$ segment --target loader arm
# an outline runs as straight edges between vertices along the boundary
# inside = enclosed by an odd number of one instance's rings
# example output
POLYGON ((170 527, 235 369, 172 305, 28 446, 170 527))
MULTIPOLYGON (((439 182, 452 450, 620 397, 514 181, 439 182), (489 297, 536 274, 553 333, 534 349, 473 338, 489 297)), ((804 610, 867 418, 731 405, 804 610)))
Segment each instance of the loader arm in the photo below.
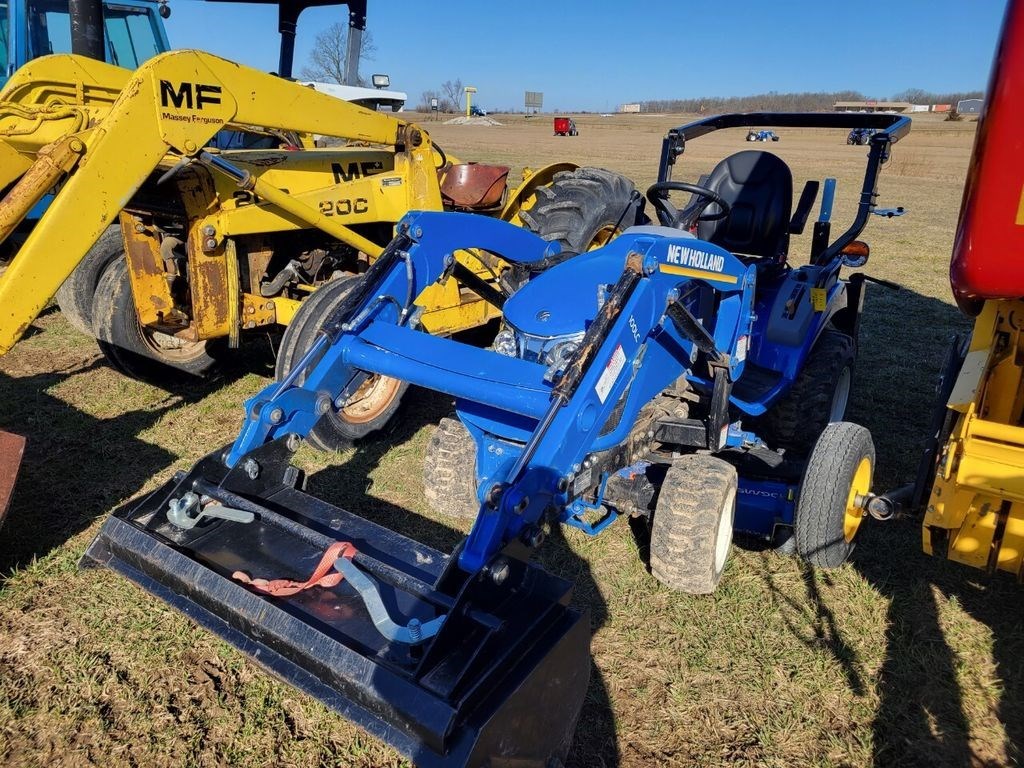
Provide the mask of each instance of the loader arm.
MULTIPOLYGON (((48 132, 33 142, 15 135, 35 118, 18 116, 18 102, 0 103, 0 132, 10 122, 8 143, 19 152, 32 152, 32 146, 49 137, 80 146, 79 157, 61 168, 67 176, 45 216, 29 236, 12 265, 0 280, 0 355, 9 351, 85 254, 167 155, 196 158, 218 130, 250 126, 321 135, 394 147, 409 156, 408 194, 417 207, 440 209, 441 203, 436 182, 433 152, 428 136, 412 124, 350 104, 297 84, 198 51, 176 51, 153 58, 128 77, 116 100, 106 110, 86 104, 64 105, 60 96, 47 97, 47 85, 29 73, 16 75, 4 90, 4 97, 66 109, 70 115, 46 122, 48 132), (61 125, 78 129, 61 135, 61 125)), ((13 221, 27 199, 39 199, 53 185, 54 173, 34 173, 30 167, 0 203, 0 223, 13 221)), ((289 215, 345 241, 347 228, 323 217, 319 211, 266 189, 263 198, 289 215)), ((43 71, 55 72, 65 65, 106 84, 99 98, 116 79, 109 66, 75 56, 44 58, 43 71)), ((54 79, 53 92, 67 94, 67 81, 54 79)), ((236 180, 243 186, 252 180, 245 178, 236 180)))

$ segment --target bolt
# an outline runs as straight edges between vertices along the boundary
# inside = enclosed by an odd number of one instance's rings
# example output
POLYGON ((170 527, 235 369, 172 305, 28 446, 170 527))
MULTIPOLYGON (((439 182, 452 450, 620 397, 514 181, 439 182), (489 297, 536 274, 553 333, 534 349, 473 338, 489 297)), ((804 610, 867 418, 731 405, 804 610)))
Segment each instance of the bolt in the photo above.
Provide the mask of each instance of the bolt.
POLYGON ((331 398, 325 395, 321 395, 316 402, 316 410, 318 414, 322 415, 326 413, 330 410, 332 402, 331 398))
POLYGON ((145 232, 145 228, 144 224, 140 221, 136 221, 134 225, 134 231, 140 234, 145 232))
POLYGON ((486 496, 486 502, 491 509, 497 509, 500 503, 502 492, 502 486, 499 484, 494 484, 488 492, 486 496))
POLYGON ((242 468, 251 481, 258 478, 261 470, 260 465, 254 459, 250 458, 243 463, 242 468))
POLYGON ((529 497, 524 497, 515 505, 514 511, 518 514, 523 514, 527 509, 529 505, 529 497))
POLYGON ((565 492, 568 488, 569 482, 567 477, 561 477, 558 481, 556 486, 559 493, 565 492))
POLYGON ((487 450, 489 453, 494 453, 495 447, 493 444, 489 444, 491 445, 488 445, 487 450))
POLYGON ((264 306, 264 308, 268 311, 273 311, 275 307, 274 302, 270 301, 268 301, 264 306))
POLYGON ((423 231, 421 227, 417 227, 414 232, 414 236, 418 239, 423 237, 423 231))
POLYGON ((208 237, 213 237, 216 233, 215 229, 212 225, 208 224, 203 227, 201 231, 203 236, 208 237))
POLYGON ((510 574, 510 567, 507 560, 501 558, 491 567, 490 571, 492 580, 495 585, 500 586, 507 580, 510 574))
POLYGON ((75 153, 81 153, 84 149, 84 145, 80 140, 76 138, 71 140, 68 145, 70 150, 75 153))
POLYGON ((301 443, 301 439, 298 434, 291 433, 286 437, 285 446, 289 452, 296 452, 299 448, 301 443))
POLYGON ((283 420, 284 414, 283 409, 279 408, 273 408, 269 415, 269 419, 272 424, 279 424, 283 420))
POLYGON ((591 454, 585 458, 583 463, 583 467, 589 469, 594 463, 594 458, 591 454))
POLYGON ((503 450, 500 446, 495 449, 495 453, 498 457, 499 456, 503 455, 503 450))
POLYGON ((248 307, 247 305, 246 312, 249 314, 254 314, 255 312, 255 308, 253 305, 249 305, 248 307))
POLYGON ((574 475, 579 473, 581 469, 581 464, 577 463, 572 466, 572 474, 575 474, 574 475))
POLYGON ((197 150, 197 146, 194 142, 190 140, 186 140, 184 143, 184 149, 189 153, 195 152, 197 150))
POLYGON ((546 537, 544 530, 539 526, 534 525, 525 528, 521 536, 523 543, 532 548, 537 548, 542 545, 546 537))
POLYGON ((211 237, 212 238, 207 238, 204 242, 204 249, 210 251, 217 249, 217 243, 216 239, 211 237))
POLYGON ((407 628, 409 632, 410 641, 414 643, 421 641, 421 624, 419 620, 415 618, 411 618, 408 623, 407 628))

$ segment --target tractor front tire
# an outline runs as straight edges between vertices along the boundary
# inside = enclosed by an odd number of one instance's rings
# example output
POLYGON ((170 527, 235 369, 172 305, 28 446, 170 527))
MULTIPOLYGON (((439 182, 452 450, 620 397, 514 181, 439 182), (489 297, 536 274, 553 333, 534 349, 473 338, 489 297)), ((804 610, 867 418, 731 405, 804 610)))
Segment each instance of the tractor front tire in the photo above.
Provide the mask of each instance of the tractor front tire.
POLYGON ((97 285, 91 310, 92 330, 103 353, 112 366, 127 376, 160 385, 180 376, 202 378, 211 374, 218 364, 218 358, 224 347, 223 339, 195 342, 191 342, 145 328, 140 324, 128 274, 127 261, 120 259, 108 263, 97 285))
POLYGON ((55 298, 65 319, 77 330, 92 337, 94 333, 92 318, 92 311, 94 299, 100 280, 107 266, 115 259, 124 255, 120 226, 115 225, 107 228, 56 292, 55 298))
POLYGON ((650 561, 652 575, 668 587, 689 594, 710 594, 716 588, 725 566, 731 544, 738 485, 737 473, 734 467, 719 458, 701 454, 689 454, 676 459, 667 472, 659 493, 651 528, 650 561))
POLYGON ((844 418, 850 395, 855 354, 855 346, 852 337, 837 331, 828 330, 824 332, 810 352, 804 367, 787 393, 760 420, 760 435, 770 448, 791 450, 804 455, 813 447, 819 436, 830 422, 840 421, 844 418))
POLYGON ((424 495, 431 508, 438 513, 451 517, 464 520, 475 519, 479 510, 476 483, 476 445, 467 429, 458 419, 445 417, 441 420, 426 449, 424 468, 424 495))
POLYGON ((556 173, 550 185, 537 188, 534 206, 519 213, 524 227, 548 241, 558 241, 565 257, 580 254, 605 244, 626 228, 636 223, 641 201, 641 197, 630 180, 619 174, 596 168, 580 168, 575 170, 556 173))
MULTIPOLYGON (((307 436, 307 441, 317 449, 328 452, 345 450, 358 440, 384 427, 398 409, 401 399, 409 384, 390 377, 374 374, 353 394, 340 410, 332 408, 326 412, 307 436)), ((275 374, 278 381, 282 380, 313 344, 320 329, 361 277, 353 275, 333 280, 322 286, 303 302, 283 334, 275 363, 275 374)), ((300 376, 295 382, 301 385, 305 376, 300 376)))
POLYGON ((794 521, 794 530, 798 554, 813 566, 832 569, 843 564, 854 550, 854 538, 865 514, 856 500, 869 492, 875 463, 875 451, 870 432, 862 426, 848 422, 837 422, 828 425, 814 446, 802 479, 794 521))

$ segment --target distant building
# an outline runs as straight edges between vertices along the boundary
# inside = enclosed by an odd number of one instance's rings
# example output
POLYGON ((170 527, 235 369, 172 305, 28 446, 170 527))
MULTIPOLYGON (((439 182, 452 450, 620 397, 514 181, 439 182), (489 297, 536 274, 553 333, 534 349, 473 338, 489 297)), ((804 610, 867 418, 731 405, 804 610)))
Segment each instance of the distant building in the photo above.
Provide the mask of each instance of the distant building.
POLYGON ((952 104, 936 104, 931 106, 931 112, 940 113, 945 113, 950 112, 952 108, 952 104))
POLYGON ((980 114, 984 103, 983 99, 965 99, 957 102, 957 112, 960 114, 980 114))
POLYGON ((930 105, 924 105, 912 104, 908 111, 912 113, 925 112, 930 112, 930 105))
POLYGON ((900 113, 908 111, 913 106, 908 102, 880 101, 872 100, 862 101, 836 102, 833 108, 835 112, 893 112, 900 113))
POLYGON ((629 103, 620 105, 619 113, 641 113, 641 107, 640 103, 629 103))

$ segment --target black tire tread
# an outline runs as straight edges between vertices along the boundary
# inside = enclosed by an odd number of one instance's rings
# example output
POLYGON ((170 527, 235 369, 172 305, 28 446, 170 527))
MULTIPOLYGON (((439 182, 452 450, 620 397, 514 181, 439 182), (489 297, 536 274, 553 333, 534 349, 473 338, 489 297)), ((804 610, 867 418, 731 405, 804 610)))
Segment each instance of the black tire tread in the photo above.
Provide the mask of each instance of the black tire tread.
POLYGON ((439 423, 427 446, 424 463, 424 496, 430 507, 440 514, 459 519, 474 519, 479 509, 475 487, 476 469, 476 445, 465 426, 456 418, 444 417, 439 423))
POLYGON ((93 301, 101 278, 109 263, 123 254, 123 243, 119 225, 112 225, 106 229, 56 292, 55 299, 66 320, 78 331, 91 337, 95 336, 93 327, 92 314, 93 301))
POLYGON ((730 489, 736 490, 738 481, 735 468, 721 459, 703 454, 690 454, 678 458, 668 470, 660 490, 651 530, 650 561, 652 574, 667 587, 690 594, 708 594, 714 591, 721 576, 714 568, 715 553, 721 506, 730 489))
POLYGON ((829 411, 840 373, 844 367, 854 365, 855 345, 852 337, 837 331, 829 330, 824 332, 811 351, 804 367, 791 388, 759 421, 760 435, 771 448, 792 450, 804 454, 811 449, 829 422, 829 411))
POLYGON ((556 173, 550 185, 537 188, 535 205, 519 214, 524 227, 547 240, 560 242, 563 253, 576 255, 588 250, 597 232, 607 225, 618 224, 622 230, 635 223, 641 199, 631 181, 622 175, 603 169, 587 167, 556 173))
POLYGON ((223 338, 202 342, 195 357, 187 360, 171 360, 163 358, 145 342, 129 280, 127 262, 123 259, 115 259, 108 263, 97 284, 91 311, 93 332, 101 351, 112 366, 124 375, 160 386, 186 377, 203 378, 216 371, 222 351, 225 347, 223 338))
POLYGON ((794 528, 797 550, 801 557, 813 566, 824 568, 836 568, 843 564, 853 551, 856 540, 847 543, 844 536, 844 521, 846 505, 854 473, 862 458, 866 455, 870 460, 873 472, 875 465, 875 451, 870 432, 862 426, 849 422, 833 422, 825 428, 814 447, 805 470, 795 515, 794 528))
MULTIPOLYGON (((346 275, 325 284, 304 300, 282 336, 275 362, 275 379, 281 381, 312 344, 318 331, 360 278, 356 275, 346 275)), ((318 450, 326 452, 340 452, 352 446, 356 441, 381 428, 388 422, 397 410, 408 385, 403 381, 392 400, 378 418, 361 424, 346 424, 331 414, 324 415, 306 437, 307 442, 318 450)), ((299 377, 297 383, 302 383, 304 377, 299 377)))

